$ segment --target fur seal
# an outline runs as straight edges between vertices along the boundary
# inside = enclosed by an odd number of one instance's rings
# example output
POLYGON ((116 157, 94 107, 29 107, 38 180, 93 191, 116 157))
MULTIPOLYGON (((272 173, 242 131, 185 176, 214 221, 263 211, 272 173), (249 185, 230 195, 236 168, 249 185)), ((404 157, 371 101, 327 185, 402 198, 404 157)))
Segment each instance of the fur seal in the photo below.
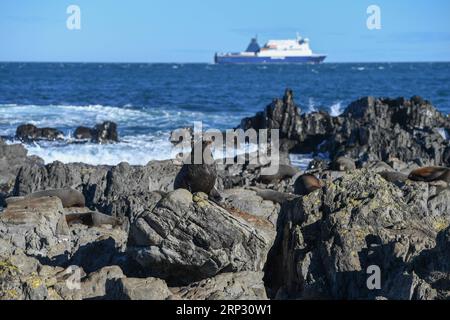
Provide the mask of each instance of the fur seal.
POLYGON ((7 204, 11 203, 17 200, 24 199, 38 198, 45 197, 58 197, 61 201, 64 208, 75 207, 85 207, 85 198, 83 194, 79 191, 74 189, 68 188, 64 188, 62 189, 56 189, 40 191, 32 193, 23 197, 14 197, 7 200, 7 204))
POLYGON ((343 156, 336 158, 332 163, 331 168, 332 166, 332 170, 339 171, 351 171, 356 169, 355 161, 354 160, 347 157, 344 157, 343 156))
POLYGON ((266 184, 275 183, 280 181, 286 178, 291 178, 295 176, 299 171, 300 170, 290 165, 282 164, 278 165, 278 170, 276 174, 270 175, 260 175, 258 180, 263 183, 266 184))
POLYGON ((436 181, 444 181, 448 183, 450 183, 450 170, 449 168, 441 167, 424 167, 412 171, 407 178, 413 181, 433 182, 436 181))
POLYGON ((377 173, 381 176, 381 177, 387 181, 397 185, 401 185, 405 183, 408 178, 408 176, 402 173, 393 171, 385 171, 377 173))
MULTIPOLYGON (((186 189, 192 193, 202 192, 209 195, 212 199, 221 200, 218 192, 214 188, 217 177, 216 163, 206 163, 204 158, 201 164, 197 164, 185 163, 180 170, 175 179, 174 184, 174 189, 186 189)), ((194 160, 194 150, 201 142, 202 156, 204 156, 207 151, 212 159, 212 154, 210 148, 213 140, 203 140, 198 142, 193 146, 191 154, 192 163, 194 160)))
POLYGON ((254 187, 250 187, 249 189, 256 192, 257 196, 261 197, 264 200, 272 201, 272 202, 281 204, 285 202, 286 201, 291 200, 297 197, 298 196, 289 193, 285 193, 273 190, 267 189, 261 189, 254 187))
POLYGON ((322 185, 319 179, 317 179, 314 175, 310 174, 304 174, 297 178, 297 179, 294 184, 294 193, 298 195, 304 196, 318 189, 322 188, 322 185))
POLYGON ((122 218, 118 218, 100 213, 91 211, 92 212, 80 213, 76 213, 66 214, 65 218, 69 226, 75 224, 82 224, 91 227, 99 227, 103 225, 110 225, 114 227, 117 226, 121 226, 124 222, 122 218))

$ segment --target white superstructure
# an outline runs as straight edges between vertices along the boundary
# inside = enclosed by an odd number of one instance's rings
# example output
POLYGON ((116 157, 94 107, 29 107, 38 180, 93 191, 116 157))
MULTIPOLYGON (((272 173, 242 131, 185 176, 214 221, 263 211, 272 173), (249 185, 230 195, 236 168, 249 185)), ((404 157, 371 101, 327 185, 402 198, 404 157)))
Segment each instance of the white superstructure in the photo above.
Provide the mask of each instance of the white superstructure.
POLYGON ((303 39, 298 35, 296 40, 269 40, 260 50, 258 56, 265 57, 276 57, 297 56, 295 57, 304 56, 309 56, 314 55, 309 45, 309 39, 303 39))

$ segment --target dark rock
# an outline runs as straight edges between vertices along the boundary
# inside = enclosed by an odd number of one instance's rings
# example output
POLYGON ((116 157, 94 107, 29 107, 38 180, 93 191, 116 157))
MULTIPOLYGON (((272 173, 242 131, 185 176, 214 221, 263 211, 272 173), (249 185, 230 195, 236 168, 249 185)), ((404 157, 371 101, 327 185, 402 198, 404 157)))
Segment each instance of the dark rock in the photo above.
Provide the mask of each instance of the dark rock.
POLYGON ((320 152, 328 152, 332 160, 342 156, 355 159, 362 163, 375 160, 387 161, 393 157, 405 162, 421 160, 419 165, 447 165, 449 142, 442 137, 437 128, 450 129, 450 121, 447 117, 440 113, 427 101, 418 97, 414 97, 409 100, 402 98, 395 99, 366 97, 351 103, 340 117, 332 117, 326 113, 322 112, 307 114, 300 114, 300 109, 295 105, 291 91, 287 90, 283 100, 276 100, 263 111, 250 118, 244 119, 241 124, 241 128, 268 129, 280 129, 280 138, 289 141, 290 151, 299 153, 320 152))
POLYGON ((0 144, 0 207, 5 206, 4 198, 8 197, 12 193, 16 177, 20 169, 24 165, 29 165, 31 166, 43 164, 43 160, 37 157, 27 157, 27 151, 22 145, 18 144, 8 145, 2 141, 0 144))
POLYGON ((117 129, 117 124, 113 122, 107 121, 100 124, 95 125, 94 128, 89 128, 81 126, 76 128, 74 134, 74 138, 81 140, 88 140, 92 142, 103 144, 106 143, 117 142, 119 141, 117 129))
POLYGON ((108 121, 106 122, 101 123, 103 124, 98 124, 94 127, 93 136, 93 140, 99 143, 118 142, 118 140, 117 125, 113 122, 108 121))
POLYGON ((74 137, 75 139, 86 140, 93 140, 93 129, 81 126, 79 127, 77 127, 74 133, 74 137))
POLYGON ((28 142, 36 140, 51 140, 51 141, 63 139, 64 135, 61 131, 53 128, 39 128, 31 124, 25 124, 19 126, 16 131, 16 138, 20 139, 21 141, 28 142))

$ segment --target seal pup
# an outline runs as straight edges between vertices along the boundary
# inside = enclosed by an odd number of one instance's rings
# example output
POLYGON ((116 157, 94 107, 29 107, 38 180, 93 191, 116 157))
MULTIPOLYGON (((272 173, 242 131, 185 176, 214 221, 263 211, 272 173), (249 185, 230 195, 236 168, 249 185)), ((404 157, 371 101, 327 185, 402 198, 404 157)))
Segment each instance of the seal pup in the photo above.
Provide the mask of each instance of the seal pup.
POLYGON ((85 198, 83 194, 79 191, 71 188, 63 188, 61 189, 54 189, 35 192, 22 197, 13 197, 6 200, 7 204, 24 199, 40 198, 45 197, 56 197, 60 199, 64 208, 75 207, 85 207, 85 198))
POLYGON ((90 212, 80 213, 72 213, 64 215, 69 226, 74 224, 82 224, 91 227, 99 227, 105 225, 110 225, 113 227, 117 226, 121 226, 124 222, 122 218, 118 218, 97 212, 91 211, 90 212))
POLYGON ((413 181, 432 182, 439 181, 443 181, 450 184, 450 169, 445 167, 424 167, 412 171, 407 178, 413 181))
POLYGON ((294 177, 297 173, 301 172, 296 168, 290 165, 282 164, 281 163, 278 167, 278 172, 272 175, 260 175, 258 179, 258 181, 259 181, 265 184, 276 183, 277 183, 284 179, 294 177))
POLYGON ((297 195, 305 196, 314 191, 322 188, 322 185, 319 179, 314 176, 315 175, 309 174, 304 174, 297 178, 297 179, 294 184, 294 193, 297 195))
POLYGON ((255 187, 250 187, 249 190, 255 191, 257 196, 261 197, 264 200, 272 201, 272 202, 281 204, 285 202, 293 199, 299 196, 297 196, 289 193, 285 193, 274 190, 268 189, 262 189, 255 187))
POLYGON ((408 178, 408 176, 402 173, 393 171, 383 171, 378 173, 383 179, 398 186, 400 186, 404 184, 408 178))
POLYGON ((194 155, 195 149, 200 147, 201 143, 202 157, 202 164, 188 163, 184 163, 177 175, 174 182, 174 189, 186 189, 192 193, 202 192, 208 195, 212 200, 221 201, 221 197, 217 190, 214 188, 217 177, 217 170, 215 162, 209 163, 205 163, 204 155, 208 155, 212 160, 211 146, 213 141, 209 139, 205 139, 197 142, 192 148, 191 155, 191 162, 194 162, 194 155))
POLYGON ((355 161, 353 159, 346 157, 345 157, 342 156, 337 158, 333 161, 331 166, 332 170, 339 171, 351 171, 356 169, 355 161))

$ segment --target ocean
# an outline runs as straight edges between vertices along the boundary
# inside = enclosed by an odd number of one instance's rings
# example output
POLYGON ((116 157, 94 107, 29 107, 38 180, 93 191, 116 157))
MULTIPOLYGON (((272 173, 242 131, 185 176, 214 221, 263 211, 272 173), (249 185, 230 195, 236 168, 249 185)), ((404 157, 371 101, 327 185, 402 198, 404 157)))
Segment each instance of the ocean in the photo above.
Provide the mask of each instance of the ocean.
MULTIPOLYGON (((238 65, 180 64, 33 63, 0 63, 0 136, 13 137, 16 129, 21 124, 30 123, 40 127, 53 127, 64 131, 65 140, 58 142, 37 142, 27 145, 30 154, 41 156, 47 163, 57 160, 67 163, 78 162, 113 165, 123 161, 133 164, 145 164, 151 160, 162 160, 174 157, 168 134, 174 129, 193 125, 194 121, 203 121, 203 128, 231 129, 237 126, 241 119, 263 110, 275 97, 281 97, 287 87, 294 90, 295 99, 302 112, 326 110, 338 116, 350 102, 364 96, 394 97, 419 95, 431 101, 441 112, 450 113, 450 63, 328 63, 317 65, 238 65), (118 125, 121 142, 105 145, 71 143, 71 134, 77 126, 91 126, 106 120, 115 121, 118 125)), ((305 167, 312 155, 299 155, 292 158, 298 166, 305 167)))

